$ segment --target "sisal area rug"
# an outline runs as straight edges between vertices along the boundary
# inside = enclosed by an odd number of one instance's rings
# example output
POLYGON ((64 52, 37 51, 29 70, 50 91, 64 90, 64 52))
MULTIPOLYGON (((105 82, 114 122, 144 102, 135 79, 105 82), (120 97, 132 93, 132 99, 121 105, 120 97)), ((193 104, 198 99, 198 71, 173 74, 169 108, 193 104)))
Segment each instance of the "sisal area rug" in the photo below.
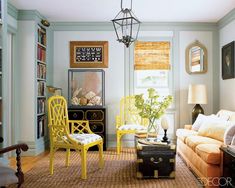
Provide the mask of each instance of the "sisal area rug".
POLYGON ((186 188, 188 187, 193 188, 199 187, 199 183, 195 177, 180 158, 177 155, 176 164, 176 179, 136 179, 136 155, 134 149, 126 149, 118 156, 113 148, 104 152, 105 165, 103 169, 98 169, 98 152, 94 151, 88 152, 87 164, 88 170, 88 180, 81 180, 80 176, 81 172, 80 164, 80 155, 74 151, 71 152, 71 163, 69 167, 65 168, 65 151, 57 151, 55 155, 54 171, 54 175, 49 175, 49 156, 37 162, 36 166, 25 174, 25 182, 22 187, 27 188, 74 188, 114 188, 118 187, 149 188, 186 188))

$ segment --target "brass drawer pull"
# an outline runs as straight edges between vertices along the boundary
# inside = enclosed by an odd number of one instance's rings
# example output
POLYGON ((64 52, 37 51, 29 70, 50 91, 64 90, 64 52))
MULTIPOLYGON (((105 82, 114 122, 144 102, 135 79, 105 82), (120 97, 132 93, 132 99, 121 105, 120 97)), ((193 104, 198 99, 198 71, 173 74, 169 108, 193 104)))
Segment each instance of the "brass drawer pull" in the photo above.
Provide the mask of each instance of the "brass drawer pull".
POLYGON ((93 128, 91 129, 96 130, 97 129, 97 125, 93 125, 93 128))
POLYGON ((93 113, 92 118, 95 119, 96 119, 97 115, 96 113, 93 113))
POLYGON ((155 164, 157 164, 163 161, 164 160, 160 157, 159 156, 158 161, 154 161, 156 160, 152 157, 151 156, 150 161, 153 162, 155 164))
POLYGON ((76 113, 74 113, 73 116, 73 118, 77 118, 78 117, 76 113))

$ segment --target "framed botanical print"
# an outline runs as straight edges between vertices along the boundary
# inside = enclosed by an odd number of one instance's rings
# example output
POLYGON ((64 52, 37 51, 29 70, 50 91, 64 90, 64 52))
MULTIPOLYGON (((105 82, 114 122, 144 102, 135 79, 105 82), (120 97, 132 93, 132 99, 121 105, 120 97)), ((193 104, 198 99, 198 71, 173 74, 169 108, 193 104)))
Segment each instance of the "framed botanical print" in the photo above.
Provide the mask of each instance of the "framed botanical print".
POLYGON ((228 79, 235 78, 235 73, 234 68, 235 70, 234 59, 234 41, 222 47, 222 78, 224 79, 228 79))
POLYGON ((108 66, 108 41, 70 41, 70 67, 73 68, 107 68, 108 66))

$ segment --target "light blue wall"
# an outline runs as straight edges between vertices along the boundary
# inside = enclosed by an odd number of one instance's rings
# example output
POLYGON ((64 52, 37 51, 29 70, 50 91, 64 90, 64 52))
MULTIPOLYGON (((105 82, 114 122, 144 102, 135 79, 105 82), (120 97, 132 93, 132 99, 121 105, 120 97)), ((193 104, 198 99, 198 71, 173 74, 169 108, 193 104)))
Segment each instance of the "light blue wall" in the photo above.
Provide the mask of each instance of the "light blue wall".
MULTIPOLYGON (((213 94, 212 104, 208 108, 208 113, 215 113, 220 109, 219 102, 220 98, 219 93, 220 88, 218 75, 220 67, 219 54, 220 49, 219 44, 219 35, 218 33, 219 29, 225 26, 235 19, 235 11, 233 10, 217 23, 175 23, 173 22, 163 23, 150 22, 141 24, 141 31, 143 35, 149 37, 162 36, 167 32, 172 32, 173 49, 174 75, 174 87, 176 104, 175 113, 176 113, 175 120, 175 124, 176 128, 181 127, 190 119, 189 117, 180 119, 180 114, 185 112, 185 108, 180 107, 180 97, 182 97, 184 92, 182 86, 182 81, 179 75, 183 64, 183 58, 179 56, 183 53, 184 49, 179 48, 182 41, 182 32, 190 32, 190 35, 196 33, 195 37, 201 35, 201 34, 207 36, 208 32, 211 39, 208 39, 210 44, 208 49, 211 53, 209 62, 211 62, 211 69, 209 73, 210 81, 206 84, 211 84, 211 91, 213 94)), ((57 66, 58 61, 55 60, 55 57, 60 57, 65 58, 64 63, 69 63, 69 56, 67 52, 69 51, 68 43, 64 44, 64 46, 56 46, 57 43, 55 35, 67 38, 64 42, 67 40, 71 40, 70 31, 74 37, 77 33, 77 37, 73 39, 80 40, 90 40, 89 33, 97 32, 97 35, 90 35, 98 39, 99 32, 103 32, 108 33, 113 32, 113 25, 109 22, 96 22, 84 23, 70 22, 72 23, 64 22, 53 22, 48 30, 48 56, 47 77, 47 84, 57 86, 62 82, 61 79, 67 74, 68 64, 61 66, 57 66), (57 51, 62 48, 66 51, 66 55, 60 54, 57 51), (81 33, 85 37, 83 38, 78 37, 81 33), (55 76, 55 74, 59 74, 60 76, 55 76), (88 35, 85 35, 86 31, 88 35)), ((20 20, 35 20, 40 21, 41 15, 36 11, 29 10, 25 11, 18 11, 12 6, 8 4, 8 14, 13 18, 20 20)), ((120 58, 124 61, 122 62, 126 67, 130 62, 130 52, 123 47, 115 53, 124 55, 120 58)), ((114 136, 114 117, 112 117, 108 124, 109 128, 108 127, 111 142, 114 136)), ((125 72, 126 76, 120 79, 123 84, 123 88, 118 88, 123 91, 129 89, 124 87, 125 83, 130 81, 125 72)), ((197 84, 197 80, 201 82, 202 81, 193 75, 186 78, 197 84)), ((116 110, 110 111, 109 116, 114 116, 118 110, 117 106, 111 106, 116 110)), ((110 103, 117 104, 119 99, 110 97, 110 103)), ((110 72, 115 71, 121 71, 126 72, 126 68, 121 66, 121 70, 109 70, 110 72)), ((63 91, 67 94, 67 86, 63 86, 63 91)), ((108 62, 111 64, 114 57, 113 55, 108 62)), ((113 40, 114 34, 106 40, 113 40)), ((107 91, 113 88, 106 88, 107 91)), ((127 87, 131 87, 129 83, 127 87)))

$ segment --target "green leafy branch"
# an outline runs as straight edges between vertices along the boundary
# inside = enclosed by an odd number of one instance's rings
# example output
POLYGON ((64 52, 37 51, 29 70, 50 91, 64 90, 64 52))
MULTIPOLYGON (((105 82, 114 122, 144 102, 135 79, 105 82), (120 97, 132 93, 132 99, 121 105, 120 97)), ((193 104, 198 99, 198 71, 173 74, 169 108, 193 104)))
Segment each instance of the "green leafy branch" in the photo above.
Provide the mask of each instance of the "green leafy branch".
POLYGON ((154 124, 155 120, 160 118, 165 112, 165 111, 172 102, 173 101, 173 97, 170 95, 167 96, 162 99, 164 100, 160 100, 160 97, 154 88, 149 88, 148 91, 148 98, 146 99, 144 99, 144 95, 142 94, 139 95, 135 95, 135 105, 139 111, 139 115, 143 118, 147 118, 149 121, 149 125, 151 129, 154 124))

